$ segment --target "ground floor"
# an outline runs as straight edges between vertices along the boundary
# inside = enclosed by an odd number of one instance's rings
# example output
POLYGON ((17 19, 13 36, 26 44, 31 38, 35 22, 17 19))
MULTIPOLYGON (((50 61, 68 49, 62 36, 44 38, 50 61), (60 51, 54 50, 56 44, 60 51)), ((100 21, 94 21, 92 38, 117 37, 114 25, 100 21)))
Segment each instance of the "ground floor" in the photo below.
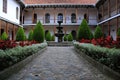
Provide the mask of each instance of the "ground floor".
POLYGON ((5 32, 7 33, 10 40, 15 40, 16 33, 19 26, 13 23, 3 20, 0 19, 0 37, 4 31, 5 32))
POLYGON ((93 66, 86 60, 82 57, 77 55, 78 54, 74 51, 74 47, 48 47, 47 50, 35 58, 31 63, 26 66, 20 71, 16 74, 15 74, 8 79, 9 80, 114 80, 110 78, 103 74, 93 66))

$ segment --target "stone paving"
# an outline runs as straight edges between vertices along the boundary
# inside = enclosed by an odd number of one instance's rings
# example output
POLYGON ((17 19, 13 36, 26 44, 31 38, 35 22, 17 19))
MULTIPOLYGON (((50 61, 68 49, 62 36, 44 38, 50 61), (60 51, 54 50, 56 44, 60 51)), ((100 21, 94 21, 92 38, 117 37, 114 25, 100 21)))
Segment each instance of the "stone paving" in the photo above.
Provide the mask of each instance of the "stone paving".
POLYGON ((104 75, 99 71, 95 68, 82 57, 78 56, 80 57, 77 56, 76 52, 75 52, 73 47, 48 47, 48 49, 36 58, 29 64, 27 65, 20 71, 16 74, 15 74, 8 79, 9 80, 114 80, 104 75))

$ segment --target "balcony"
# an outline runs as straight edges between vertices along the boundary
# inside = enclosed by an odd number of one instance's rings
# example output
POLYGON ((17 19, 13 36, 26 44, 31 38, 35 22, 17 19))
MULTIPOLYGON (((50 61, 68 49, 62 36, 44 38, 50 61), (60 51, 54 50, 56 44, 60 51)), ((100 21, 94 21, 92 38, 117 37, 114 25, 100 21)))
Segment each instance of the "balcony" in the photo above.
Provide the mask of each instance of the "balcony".
MULTIPOLYGON (((63 19, 63 21, 62 25, 80 25, 82 21, 82 19, 74 20, 71 21, 71 19, 65 19, 67 20, 63 19)), ((53 19, 47 20, 46 21, 42 19, 37 19, 37 21, 36 22, 40 21, 43 25, 58 25, 58 20, 57 19, 53 19)), ((34 23, 33 24, 32 19, 25 19, 24 22, 23 26, 34 25, 37 23, 34 23)), ((88 23, 89 22, 88 24, 91 25, 97 25, 97 19, 89 19, 88 23)))

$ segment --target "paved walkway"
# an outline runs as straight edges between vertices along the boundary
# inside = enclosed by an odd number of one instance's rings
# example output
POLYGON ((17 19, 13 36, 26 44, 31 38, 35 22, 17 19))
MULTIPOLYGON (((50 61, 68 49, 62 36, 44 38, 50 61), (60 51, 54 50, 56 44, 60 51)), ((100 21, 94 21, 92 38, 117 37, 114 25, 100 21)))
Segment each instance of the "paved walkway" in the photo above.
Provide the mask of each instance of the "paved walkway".
POLYGON ((48 47, 48 48, 45 52, 40 55, 24 68, 18 73, 10 77, 8 80, 113 80, 108 77, 104 75, 95 68, 83 58, 82 57, 78 57, 73 49, 73 47, 48 47))

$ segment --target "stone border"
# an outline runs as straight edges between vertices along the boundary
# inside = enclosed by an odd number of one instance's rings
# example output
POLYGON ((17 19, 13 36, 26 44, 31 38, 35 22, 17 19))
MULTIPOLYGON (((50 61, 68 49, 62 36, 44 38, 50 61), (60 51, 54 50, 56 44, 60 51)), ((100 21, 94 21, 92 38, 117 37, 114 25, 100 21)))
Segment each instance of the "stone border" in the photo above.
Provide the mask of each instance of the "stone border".
POLYGON ((99 70, 104 74, 116 80, 119 80, 120 78, 120 74, 117 72, 116 72, 108 67, 100 63, 99 62, 94 60, 94 59, 87 55, 79 51, 80 50, 74 47, 74 48, 77 53, 81 53, 77 55, 80 56, 81 55, 83 57, 95 67, 99 70))
POLYGON ((21 61, 10 67, 6 69, 1 72, 0 73, 0 80, 4 80, 10 77, 11 75, 16 73, 20 70, 26 65, 30 62, 36 57, 41 54, 41 53, 47 49, 46 47, 42 49, 35 54, 32 55, 21 61))

